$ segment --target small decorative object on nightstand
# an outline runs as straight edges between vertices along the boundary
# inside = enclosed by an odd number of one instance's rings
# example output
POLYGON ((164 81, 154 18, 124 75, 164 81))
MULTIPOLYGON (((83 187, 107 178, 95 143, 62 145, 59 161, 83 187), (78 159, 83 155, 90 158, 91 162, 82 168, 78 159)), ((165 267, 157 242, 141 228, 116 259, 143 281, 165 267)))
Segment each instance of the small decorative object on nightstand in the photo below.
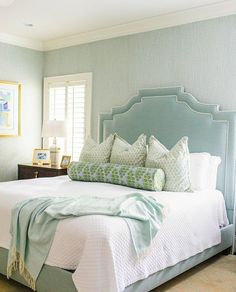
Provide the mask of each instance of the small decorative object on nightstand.
POLYGON ((46 166, 50 166, 51 164, 50 156, 50 152, 49 149, 34 149, 33 152, 33 162, 32 160, 33 165, 46 166))
POLYGON ((60 167, 61 166, 63 168, 67 168, 69 166, 71 158, 71 156, 65 155, 62 156, 60 167))
POLYGON ((52 177, 56 176, 67 175, 67 169, 59 167, 42 166, 38 166, 30 164, 18 164, 18 179, 27 179, 43 177, 52 177))

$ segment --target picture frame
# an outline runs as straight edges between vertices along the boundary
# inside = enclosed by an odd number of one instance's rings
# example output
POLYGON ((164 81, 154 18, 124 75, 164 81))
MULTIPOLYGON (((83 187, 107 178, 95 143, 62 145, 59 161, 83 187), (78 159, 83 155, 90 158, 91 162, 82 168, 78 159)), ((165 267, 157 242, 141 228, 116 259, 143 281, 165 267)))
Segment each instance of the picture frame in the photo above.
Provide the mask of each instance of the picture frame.
POLYGON ((61 160, 60 167, 63 168, 67 168, 69 165, 71 160, 71 156, 65 155, 63 155, 61 160))
POLYGON ((38 148, 33 150, 33 159, 32 161, 33 165, 38 165, 47 166, 45 165, 49 166, 51 165, 50 154, 50 150, 48 149, 40 149, 38 148))
POLYGON ((16 137, 21 135, 21 84, 16 82, 6 81, 0 81, 0 137, 16 137))

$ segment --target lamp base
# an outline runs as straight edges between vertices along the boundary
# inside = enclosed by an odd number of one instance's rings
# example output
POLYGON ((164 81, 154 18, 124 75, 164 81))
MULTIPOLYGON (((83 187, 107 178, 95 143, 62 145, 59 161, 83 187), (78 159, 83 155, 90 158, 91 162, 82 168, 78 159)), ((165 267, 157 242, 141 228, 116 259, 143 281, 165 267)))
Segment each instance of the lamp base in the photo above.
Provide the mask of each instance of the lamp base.
POLYGON ((59 147, 51 146, 50 148, 50 152, 51 166, 55 167, 59 167, 60 163, 60 157, 61 149, 59 147))

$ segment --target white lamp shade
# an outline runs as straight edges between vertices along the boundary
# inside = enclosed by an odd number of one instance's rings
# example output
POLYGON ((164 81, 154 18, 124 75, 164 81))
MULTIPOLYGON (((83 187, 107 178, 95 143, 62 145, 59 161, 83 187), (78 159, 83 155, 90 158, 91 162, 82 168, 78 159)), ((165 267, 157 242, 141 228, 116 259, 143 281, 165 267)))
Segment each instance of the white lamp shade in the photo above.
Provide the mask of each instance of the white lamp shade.
POLYGON ((42 137, 65 137, 66 135, 66 123, 65 121, 51 120, 52 121, 47 121, 43 123, 42 133, 42 137))

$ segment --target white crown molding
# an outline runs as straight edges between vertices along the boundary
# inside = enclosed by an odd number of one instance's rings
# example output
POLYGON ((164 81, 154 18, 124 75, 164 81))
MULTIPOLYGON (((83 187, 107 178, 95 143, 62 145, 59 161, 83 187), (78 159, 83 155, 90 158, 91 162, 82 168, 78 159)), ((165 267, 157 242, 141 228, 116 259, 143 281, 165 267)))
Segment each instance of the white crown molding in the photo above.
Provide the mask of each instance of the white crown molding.
POLYGON ((144 19, 137 21, 102 29, 81 33, 66 37, 46 41, 42 41, 25 38, 3 33, 0 32, 0 42, 42 51, 48 51, 68 47, 92 42, 102 40, 134 34, 170 27, 216 18, 236 14, 236 0, 227 1, 185 10, 177 12, 144 19))
POLYGON ((9 44, 22 47, 36 50, 41 51, 43 51, 43 42, 41 41, 35 40, 28 38, 21 37, 9 34, 3 33, 0 32, 0 42, 9 44))
POLYGON ((176 26, 199 21, 236 14, 236 1, 232 0, 231 1, 227 1, 210 5, 189 9, 182 11, 158 16, 124 24, 102 29, 96 30, 62 38, 47 41, 43 43, 44 51, 47 51, 82 44, 117 37, 139 33, 170 27, 176 26))

